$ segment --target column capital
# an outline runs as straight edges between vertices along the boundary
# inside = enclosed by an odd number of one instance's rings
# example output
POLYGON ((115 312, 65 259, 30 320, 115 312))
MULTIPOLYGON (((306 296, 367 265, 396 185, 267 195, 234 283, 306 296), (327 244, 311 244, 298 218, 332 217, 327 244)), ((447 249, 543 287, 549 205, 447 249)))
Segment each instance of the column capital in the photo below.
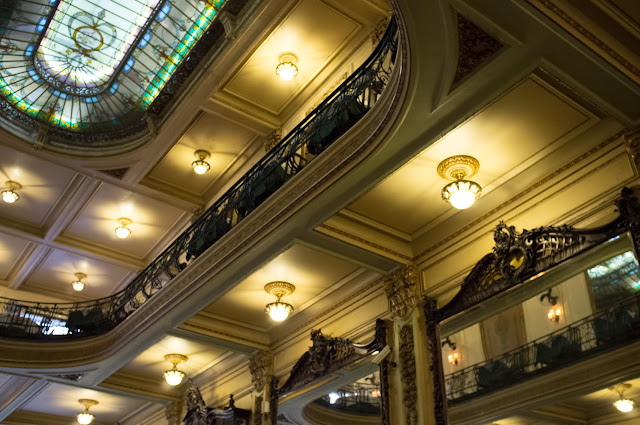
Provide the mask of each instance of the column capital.
POLYGON ((260 351, 251 356, 249 363, 249 367, 252 378, 254 389, 257 392, 263 391, 264 389, 270 382, 273 369, 273 354, 267 351, 260 351))
POLYGON ((417 271, 414 266, 407 266, 386 277, 383 283, 385 293, 390 303, 391 314, 395 317, 405 317, 417 304, 417 271))

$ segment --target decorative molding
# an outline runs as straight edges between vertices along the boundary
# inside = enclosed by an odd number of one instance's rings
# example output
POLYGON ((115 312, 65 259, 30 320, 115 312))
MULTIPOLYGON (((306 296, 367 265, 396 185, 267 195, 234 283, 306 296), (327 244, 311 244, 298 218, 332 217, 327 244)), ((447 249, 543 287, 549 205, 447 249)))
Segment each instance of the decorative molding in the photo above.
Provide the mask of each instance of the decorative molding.
POLYGON ((256 392, 264 391, 266 385, 270 382, 273 371, 273 356, 271 352, 261 350, 249 358, 249 369, 251 374, 253 387, 256 392))
POLYGON ((383 283, 385 294, 389 300, 391 313, 395 317, 404 317, 417 305, 417 272, 414 266, 407 266, 395 272, 385 279, 383 283))
POLYGON ((473 23, 460 14, 456 14, 458 31, 458 60, 454 78, 454 84, 458 82, 470 74, 491 56, 502 48, 502 44, 473 23))
POLYGON ((418 425, 417 397, 416 364, 414 350, 414 344, 413 327, 409 324, 404 324, 400 330, 399 339, 400 339, 399 354, 399 358, 401 366, 401 373, 403 393, 403 402, 405 410, 405 425, 418 425))
POLYGON ((571 34, 586 45, 592 44, 591 48, 595 47, 601 50, 601 54, 605 59, 619 69, 621 68, 624 73, 633 77, 637 82, 640 78, 640 69, 625 58, 609 45, 603 41, 563 10, 549 0, 528 0, 528 2, 541 11, 551 19, 562 26, 558 20, 562 21, 576 32, 578 36, 571 34))
POLYGON ((411 261, 412 257, 408 256, 397 251, 395 251, 385 246, 381 245, 369 240, 337 228, 326 223, 321 223, 318 227, 322 229, 326 229, 328 231, 345 237, 354 241, 370 247, 376 250, 387 253, 399 258, 407 261, 411 261))

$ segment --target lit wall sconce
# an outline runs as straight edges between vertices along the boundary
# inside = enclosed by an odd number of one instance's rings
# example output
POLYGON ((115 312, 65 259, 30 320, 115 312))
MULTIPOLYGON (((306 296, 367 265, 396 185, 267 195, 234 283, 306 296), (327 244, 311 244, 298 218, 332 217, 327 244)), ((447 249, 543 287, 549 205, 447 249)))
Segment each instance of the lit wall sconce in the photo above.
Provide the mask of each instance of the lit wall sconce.
POLYGON ((481 186, 473 181, 465 179, 473 176, 479 169, 479 161, 471 156, 463 155, 458 155, 447 158, 438 165, 437 170, 438 174, 444 179, 454 181, 443 188, 441 193, 442 199, 450 203, 455 209, 465 209, 470 207, 481 195, 481 186))
POLYGON ((192 166, 196 174, 201 175, 207 172, 210 168, 210 164, 204 160, 210 157, 210 152, 203 150, 197 150, 193 153, 197 159, 196 161, 192 162, 192 166))
POLYGON ((455 342, 451 341, 450 336, 449 336, 441 343, 442 347, 447 346, 448 346, 451 351, 451 353, 447 356, 448 362, 453 366, 457 366, 460 361, 460 355, 458 351, 457 350, 457 346, 455 342))
POLYGON ((117 220, 120 225, 120 226, 115 228, 115 232, 118 238, 124 239, 128 237, 130 235, 131 231, 127 226, 132 224, 132 220, 129 219, 124 217, 122 217, 117 220))
POLYGON ((4 202, 9 203, 13 203, 17 201, 21 196, 15 191, 23 188, 20 184, 14 181, 8 181, 4 183, 6 188, 2 193, 2 198, 4 202))
POLYGON ((276 74, 283 80, 287 81, 292 79, 298 74, 297 61, 297 56, 292 53, 284 53, 279 56, 279 63, 276 68, 276 74))
POLYGON ((548 288, 550 289, 545 293, 540 296, 540 301, 542 304, 546 298, 550 306, 552 306, 547 315, 548 319, 554 322, 558 323, 562 314, 562 309, 558 306, 556 306, 558 300, 558 296, 554 296, 552 293, 552 288, 548 288))
POLYGON ((624 397, 624 391, 629 390, 633 385, 626 383, 618 384, 608 389, 617 393, 618 393, 620 398, 613 403, 614 407, 620 411, 620 412, 627 413, 631 412, 634 408, 636 404, 634 400, 628 399, 624 397))
POLYGON ((550 321, 558 323, 560 319, 562 314, 562 310, 558 307, 554 307, 549 310, 548 315, 550 321))
POLYGON ((178 354, 168 354, 164 356, 164 360, 171 362, 173 365, 173 369, 165 371, 163 375, 167 383, 172 386, 176 386, 180 384, 185 376, 185 373, 177 369, 177 364, 188 361, 188 357, 184 355, 178 354))
POLYGON ((76 281, 72 281, 72 286, 75 291, 81 291, 85 288, 85 284, 82 280, 87 278, 87 275, 83 273, 77 272, 79 273, 75 273, 76 281))
POLYGON ((93 415, 89 413, 89 407, 100 404, 98 401, 90 399, 81 399, 77 401, 85 407, 85 411, 77 415, 77 420, 79 424, 85 425, 89 424, 93 421, 94 417, 93 415))
POLYGON ((271 282, 265 285, 264 290, 268 293, 277 297, 276 301, 265 306, 265 312, 269 315, 272 320, 279 322, 284 321, 289 315, 293 311, 293 307, 289 304, 281 301, 282 297, 292 294, 295 290, 295 286, 291 283, 279 281, 271 282))

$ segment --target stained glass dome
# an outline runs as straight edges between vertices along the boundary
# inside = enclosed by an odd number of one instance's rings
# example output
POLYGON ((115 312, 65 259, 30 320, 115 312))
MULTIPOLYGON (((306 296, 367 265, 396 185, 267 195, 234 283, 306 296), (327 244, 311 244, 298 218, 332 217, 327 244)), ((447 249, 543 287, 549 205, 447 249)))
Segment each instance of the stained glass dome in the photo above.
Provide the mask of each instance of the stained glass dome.
POLYGON ((0 7, 0 112, 4 117, 4 127, 28 140, 35 141, 45 133, 48 144, 64 148, 114 147, 131 135, 147 131, 148 111, 179 68, 187 61, 194 46, 205 35, 225 4, 227 0, 1 0, 0 7))

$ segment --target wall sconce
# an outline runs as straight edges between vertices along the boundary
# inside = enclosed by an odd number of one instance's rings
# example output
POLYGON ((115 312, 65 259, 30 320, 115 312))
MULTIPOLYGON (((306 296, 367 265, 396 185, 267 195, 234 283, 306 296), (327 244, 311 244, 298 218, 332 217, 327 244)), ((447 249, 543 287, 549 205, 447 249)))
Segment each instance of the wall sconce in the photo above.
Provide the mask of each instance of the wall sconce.
POLYGON ((83 273, 77 272, 79 273, 75 273, 76 280, 71 283, 74 290, 77 291, 81 291, 85 288, 85 283, 81 280, 87 278, 87 275, 83 273))
POLYGON ((265 285, 264 290, 268 293, 277 297, 276 301, 265 306, 265 312, 269 315, 272 320, 279 322, 284 321, 289 315, 293 311, 293 307, 289 304, 281 301, 282 297, 292 294, 295 290, 295 286, 291 283, 279 281, 271 282, 265 285))
POLYGON ((6 189, 2 193, 2 198, 4 202, 9 203, 13 203, 17 201, 21 196, 15 191, 23 188, 20 184, 14 181, 6 181, 5 185, 6 189))
POLYGON ((173 369, 165 371, 163 375, 167 383, 172 386, 176 386, 180 384, 185 376, 185 373, 177 369, 177 364, 188 361, 188 357, 184 355, 178 354, 168 354, 164 356, 164 360, 171 362, 173 365, 173 369))
POLYGON ((298 69, 296 65, 297 61, 297 56, 292 53, 284 53, 279 56, 279 63, 276 68, 276 74, 283 80, 287 81, 293 79, 298 73, 298 69))
POLYGON ((444 179, 454 181, 443 188, 441 193, 442 199, 450 203, 455 209, 465 209, 470 207, 481 195, 481 186, 475 182, 465 179, 473 176, 479 169, 479 161, 471 156, 463 155, 458 155, 447 158, 440 163, 437 168, 438 174, 444 179))
POLYGON ((618 393, 620 398, 613 403, 614 407, 620 411, 620 412, 627 413, 631 412, 634 408, 636 404, 634 400, 628 399, 624 397, 624 391, 629 390, 633 385, 626 383, 622 383, 609 388, 609 390, 613 391, 618 393))
POLYGON ((100 404, 98 401, 90 399, 81 399, 77 401, 85 407, 85 411, 77 415, 77 420, 79 424, 85 425, 89 424, 93 421, 94 417, 93 415, 89 413, 89 407, 100 404))
POLYGON ((550 306, 552 306, 547 315, 548 319, 554 322, 558 323, 562 314, 561 308, 556 306, 558 300, 558 296, 553 296, 552 292, 552 288, 548 288, 550 289, 545 293, 540 296, 540 301, 542 304, 546 298, 550 306))
POLYGON ((548 315, 548 319, 554 322, 558 323, 560 319, 562 313, 561 308, 557 307, 556 307, 549 309, 548 315))
POLYGON ((442 347, 446 346, 445 345, 449 347, 452 352, 447 357, 448 361, 452 366, 456 366, 459 363, 460 359, 460 355, 457 351, 457 346, 455 342, 451 341, 450 336, 449 336, 441 343, 442 347))
POLYGON ((129 219, 124 217, 122 217, 117 220, 120 225, 120 226, 115 228, 115 232, 118 238, 124 239, 128 237, 130 235, 131 231, 127 226, 131 224, 132 224, 132 220, 129 219))
POLYGON ((192 162, 192 166, 196 174, 201 175, 207 172, 210 168, 210 164, 204 160, 210 157, 210 152, 203 150, 197 150, 193 153, 197 159, 196 161, 192 162))

